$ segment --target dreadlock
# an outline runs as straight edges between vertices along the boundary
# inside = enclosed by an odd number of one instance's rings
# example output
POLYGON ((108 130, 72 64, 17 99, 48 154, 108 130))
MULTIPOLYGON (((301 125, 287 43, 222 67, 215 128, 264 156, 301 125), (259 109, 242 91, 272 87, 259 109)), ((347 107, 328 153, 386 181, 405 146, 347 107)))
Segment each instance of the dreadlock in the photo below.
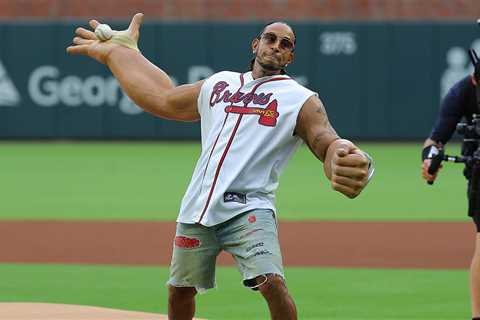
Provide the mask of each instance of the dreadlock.
MULTIPOLYGON (((294 37, 294 46, 296 43, 296 36, 295 32, 291 26, 287 23, 283 21, 271 21, 264 25, 261 31, 256 35, 256 39, 260 40, 262 35, 267 27, 275 23, 281 23, 287 25, 292 30, 294 37)), ((250 62, 249 69, 249 71, 252 71, 256 57, 257 56, 253 56, 250 62)), ((286 71, 283 67, 280 72, 281 75, 286 74, 286 71)))

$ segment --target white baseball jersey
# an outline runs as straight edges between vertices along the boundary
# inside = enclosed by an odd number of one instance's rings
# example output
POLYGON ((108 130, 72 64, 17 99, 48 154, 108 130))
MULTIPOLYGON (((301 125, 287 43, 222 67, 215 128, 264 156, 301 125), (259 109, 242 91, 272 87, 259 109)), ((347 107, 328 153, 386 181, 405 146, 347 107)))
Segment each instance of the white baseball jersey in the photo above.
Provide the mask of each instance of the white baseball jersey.
POLYGON ((198 110, 201 117, 201 128, 202 150, 190 183, 182 202, 177 222, 186 223, 197 223, 207 226, 217 225, 249 210, 262 208, 275 210, 275 191, 278 186, 278 179, 287 163, 302 141, 294 132, 299 111, 307 99, 315 93, 302 86, 287 75, 271 76, 253 79, 251 71, 243 74, 225 71, 214 74, 204 82, 198 100, 198 110))

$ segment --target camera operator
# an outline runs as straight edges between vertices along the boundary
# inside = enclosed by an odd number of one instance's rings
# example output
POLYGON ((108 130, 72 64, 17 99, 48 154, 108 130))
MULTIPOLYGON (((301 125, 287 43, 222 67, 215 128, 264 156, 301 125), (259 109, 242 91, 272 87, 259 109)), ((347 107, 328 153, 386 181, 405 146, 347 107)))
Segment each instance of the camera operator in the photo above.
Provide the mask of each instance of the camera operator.
MULTIPOLYGON (((474 75, 464 78, 456 83, 449 91, 442 101, 440 111, 435 124, 429 138, 425 141, 422 153, 422 176, 428 183, 432 184, 441 168, 440 166, 432 171, 433 166, 428 170, 435 155, 442 154, 443 147, 450 139, 455 131, 457 125, 463 117, 468 124, 472 124, 473 114, 479 114, 476 95, 476 83, 474 75)), ((476 208, 479 204, 472 204, 471 189, 470 183, 472 176, 471 166, 467 163, 464 172, 465 177, 468 179, 469 210, 468 215, 472 217, 477 229, 475 249, 470 268, 470 279, 471 301, 472 319, 480 320, 480 214, 476 208)), ((462 155, 471 157, 477 148, 477 140, 473 141, 465 141, 462 147, 462 155)), ((464 138, 469 138, 467 133, 464 138)))

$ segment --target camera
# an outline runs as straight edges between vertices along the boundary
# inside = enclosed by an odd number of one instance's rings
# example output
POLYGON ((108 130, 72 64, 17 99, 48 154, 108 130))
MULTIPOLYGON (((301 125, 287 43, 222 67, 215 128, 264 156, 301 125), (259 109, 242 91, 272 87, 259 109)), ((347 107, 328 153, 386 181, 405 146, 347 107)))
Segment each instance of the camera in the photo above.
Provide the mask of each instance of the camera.
MULTIPOLYGON (((474 49, 469 49, 469 55, 474 67, 474 72, 473 76, 476 83, 477 111, 472 116, 471 121, 462 122, 457 124, 456 128, 456 132, 463 137, 461 156, 456 156, 446 155, 441 147, 431 158, 431 163, 428 169, 428 174, 435 174, 438 170, 442 161, 446 161, 465 164, 464 174, 468 181, 469 216, 480 215, 480 61, 474 49)), ((433 185, 433 182, 428 183, 433 185)))

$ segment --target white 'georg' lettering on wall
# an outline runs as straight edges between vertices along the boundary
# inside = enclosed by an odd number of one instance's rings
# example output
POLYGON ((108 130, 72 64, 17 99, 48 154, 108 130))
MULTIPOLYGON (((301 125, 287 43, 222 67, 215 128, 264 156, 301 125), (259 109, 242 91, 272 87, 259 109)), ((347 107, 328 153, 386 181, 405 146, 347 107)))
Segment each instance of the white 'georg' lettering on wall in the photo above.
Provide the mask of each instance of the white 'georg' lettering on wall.
POLYGON ((8 75, 6 70, 1 61, 0 62, 0 106, 9 107, 14 107, 19 105, 21 99, 19 94, 15 86, 8 75))
POLYGON ((120 89, 117 81, 112 77, 102 77, 98 75, 93 75, 89 76, 84 79, 74 75, 68 75, 60 78, 60 68, 53 66, 45 65, 37 68, 31 73, 28 83, 28 91, 31 98, 34 103, 42 107, 54 107, 62 104, 68 107, 76 107, 84 105, 90 107, 115 106, 118 104, 121 111, 127 114, 137 114, 142 112, 120 89))

